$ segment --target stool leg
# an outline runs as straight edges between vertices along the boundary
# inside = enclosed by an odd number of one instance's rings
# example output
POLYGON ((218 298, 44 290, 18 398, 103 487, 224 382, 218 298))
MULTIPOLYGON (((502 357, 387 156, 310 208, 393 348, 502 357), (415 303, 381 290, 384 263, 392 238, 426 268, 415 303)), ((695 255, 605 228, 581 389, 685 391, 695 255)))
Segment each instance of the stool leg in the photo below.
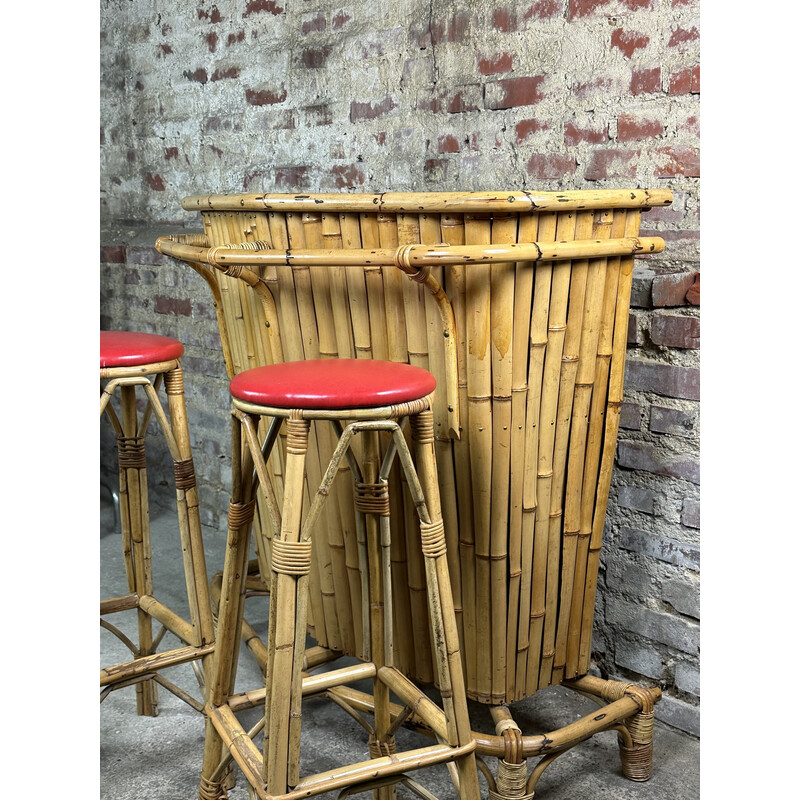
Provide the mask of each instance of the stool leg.
POLYGON ((307 420, 290 417, 287 421, 286 470, 282 524, 278 539, 273 541, 271 587, 269 617, 270 632, 266 682, 264 758, 268 794, 282 795, 299 781, 299 743, 301 720, 302 682, 302 661, 306 641, 308 572, 310 568, 310 545, 307 550, 308 562, 298 566, 294 561, 301 549, 300 531, 309 425, 307 420))
MULTIPOLYGON (((138 428, 135 386, 121 386, 121 421, 123 436, 118 439, 118 454, 120 465, 120 494, 123 552, 130 591, 141 597, 153 594, 151 563, 149 513, 145 451, 144 440, 138 428)), ((156 683, 153 679, 136 683, 137 713, 144 716, 158 716, 158 699, 156 683)), ((139 608, 137 614, 139 655, 149 655, 153 645, 153 633, 151 616, 139 608)))
MULTIPOLYGON (((364 514, 368 554, 367 565, 368 569, 370 656, 377 670, 386 665, 386 626, 391 624, 391 619, 386 619, 385 599, 391 592, 391 584, 383 582, 381 534, 386 534, 384 519, 388 522, 388 495, 382 517, 372 513, 364 514)), ((374 713, 374 732, 369 741, 370 757, 375 758, 396 753, 395 737, 388 734, 391 723, 389 687, 376 677, 373 681, 374 713)), ((364 457, 363 462, 364 484, 370 486, 376 484, 380 463, 378 432, 368 430, 364 435, 364 457)), ((378 800, 392 800, 396 795, 396 784, 392 784, 374 789, 373 796, 378 800)))
MULTIPOLYGON (((428 583, 428 595, 443 705, 448 721, 448 733, 455 738, 452 744, 464 745, 472 740, 454 606, 450 585, 449 570, 439 494, 434 445, 433 418, 431 411, 425 411, 411 418, 412 433, 416 448, 416 462, 430 522, 421 524, 422 545, 428 583)), ((479 800, 480 794, 474 752, 456 760, 461 800, 479 800)))
MULTIPOLYGON (((228 532, 218 610, 217 635, 215 649, 206 678, 208 706, 212 709, 225 705, 234 688, 245 597, 251 523, 255 506, 254 501, 249 499, 253 461, 248 448, 242 448, 241 428, 238 419, 232 419, 232 491, 228 517, 228 532)), ((227 771, 219 769, 224 749, 223 742, 210 717, 206 720, 206 733, 199 800, 221 800, 225 795, 222 783, 227 771)))
MULTIPOLYGON (((168 401, 172 434, 177 446, 179 458, 174 461, 174 465, 179 527, 184 563, 184 571, 194 638, 191 645, 198 646, 214 641, 214 629, 211 611, 205 557, 199 513, 199 506, 184 395, 182 370, 179 366, 165 375, 164 382, 168 401)), ((204 658, 204 666, 209 666, 211 655, 204 658)))

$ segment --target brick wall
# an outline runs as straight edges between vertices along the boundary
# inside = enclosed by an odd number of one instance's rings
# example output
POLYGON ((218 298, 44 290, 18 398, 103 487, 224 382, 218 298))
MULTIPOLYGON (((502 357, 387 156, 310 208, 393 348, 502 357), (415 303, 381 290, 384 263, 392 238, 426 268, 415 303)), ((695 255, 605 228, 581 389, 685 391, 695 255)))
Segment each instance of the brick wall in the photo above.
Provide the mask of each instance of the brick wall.
MULTIPOLYGON (((101 8, 102 99, 101 104, 101 325, 132 326, 180 337, 186 344, 187 391, 197 466, 203 483, 203 521, 213 536, 224 520, 229 464, 227 456, 226 390, 213 309, 203 281, 184 267, 164 262, 151 248, 156 235, 199 225, 196 216, 180 210, 181 197, 202 192, 432 190, 668 186, 676 195, 672 208, 650 211, 642 224, 667 240, 667 251, 637 266, 630 323, 626 399, 608 515, 595 636, 597 667, 606 675, 660 684, 666 691, 657 716, 686 731, 699 732, 699 0, 560 0, 512 1, 410 0, 382 3, 270 0, 139 2, 107 1, 101 8)), ((167 478, 156 464, 151 470, 156 485, 167 478)))

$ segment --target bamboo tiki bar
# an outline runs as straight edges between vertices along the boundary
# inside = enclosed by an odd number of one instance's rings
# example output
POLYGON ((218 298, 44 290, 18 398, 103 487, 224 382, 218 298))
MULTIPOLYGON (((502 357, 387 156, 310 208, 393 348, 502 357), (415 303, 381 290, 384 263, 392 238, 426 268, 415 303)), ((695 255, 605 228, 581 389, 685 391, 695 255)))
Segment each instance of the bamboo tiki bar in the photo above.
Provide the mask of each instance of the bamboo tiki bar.
MULTIPOLYGON (((589 671, 598 567, 622 402, 629 305, 634 259, 664 250, 662 238, 639 235, 641 213, 672 202, 670 190, 612 189, 558 192, 200 195, 184 198, 183 208, 201 212, 204 234, 160 237, 157 249, 188 264, 206 280, 215 298, 226 368, 231 376, 251 367, 292 360, 336 358, 382 359, 414 364, 430 370, 438 381, 433 406, 434 444, 456 625, 468 697, 492 706, 513 702, 554 684, 572 685, 589 671)), ((322 647, 362 658, 365 638, 359 540, 350 481, 336 477, 318 528, 308 585, 308 631, 322 647)), ((426 598, 428 580, 409 486, 396 470, 390 475, 392 608, 386 611, 392 630, 394 668, 415 682, 437 681, 426 598)), ((311 430, 306 461, 305 509, 331 456, 334 438, 311 430)), ((255 539, 261 572, 267 573, 274 530, 263 488, 259 489, 255 539)), ((283 447, 276 447, 267 462, 269 489, 281 506, 287 479, 283 447)), ((377 712, 384 730, 388 724, 387 698, 381 696, 377 712)), ((375 434, 381 459, 390 438, 375 434)))

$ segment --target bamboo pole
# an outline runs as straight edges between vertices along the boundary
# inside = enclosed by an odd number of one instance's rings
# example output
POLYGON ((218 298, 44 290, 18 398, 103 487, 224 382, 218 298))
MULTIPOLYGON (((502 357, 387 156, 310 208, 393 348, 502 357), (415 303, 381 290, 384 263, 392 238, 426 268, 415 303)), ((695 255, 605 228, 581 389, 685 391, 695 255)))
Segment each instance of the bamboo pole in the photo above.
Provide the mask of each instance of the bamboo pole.
MULTIPOLYGON (((578 541, 580 532, 580 511, 591 395, 594 382, 596 357, 605 284, 606 259, 593 259, 587 263, 586 287, 574 388, 566 475, 562 538, 562 571, 556 640, 556 652, 553 663, 552 683, 560 683, 564 676, 567 657, 567 640, 571 618, 573 589, 582 584, 582 578, 576 578, 578 541)), ((612 213, 596 211, 592 234, 595 238, 609 238, 611 230, 612 213)))
MULTIPOLYGON (((507 670, 514 658, 508 659, 508 636, 509 604, 507 574, 509 567, 509 539, 518 538, 509 528, 510 462, 512 414, 513 358, 514 318, 509 312, 514 308, 515 284, 515 266, 513 262, 491 264, 490 272, 491 382, 492 386, 491 413, 492 431, 490 559, 491 583, 490 600, 492 616, 492 703, 499 703, 505 700, 507 689, 507 670)), ((506 244, 517 242, 518 215, 495 215, 492 222, 491 235, 492 244, 506 244)))
MULTIPOLYGON (((612 350, 604 440, 597 486, 597 498, 593 517, 581 627, 579 655, 579 673, 588 671, 591 654, 591 636, 600 552, 618 432, 620 410, 623 398, 623 388, 628 322, 634 258, 622 258, 620 264, 614 324, 612 350)), ((640 212, 629 212, 626 221, 626 231, 639 230, 640 212)))
MULTIPOLYGON (((566 328, 567 308, 570 280, 570 262, 559 262, 552 267, 547 327, 547 339, 543 371, 540 407, 535 522, 534 542, 533 603, 531 614, 530 647, 527 669, 526 694, 533 694, 540 686, 541 667, 547 655, 543 630, 548 604, 551 600, 552 574, 550 552, 550 511, 554 464, 554 451, 560 369, 566 328)), ((574 239, 576 215, 569 212, 559 215, 556 224, 556 238, 561 241, 574 239)))
MULTIPOLYGON (((537 643, 540 636, 538 621, 543 610, 543 603, 533 604, 532 593, 534 563, 539 564, 545 558, 541 552, 534 553, 540 404, 552 271, 552 262, 534 265, 527 263, 517 269, 519 287, 514 301, 519 303, 519 330, 515 332, 515 364, 519 371, 513 387, 519 391, 524 385, 524 412, 518 412, 518 418, 524 418, 524 431, 521 454, 517 449, 512 454, 512 464, 523 464, 521 486, 511 496, 521 498, 521 538, 520 547, 521 569, 515 688, 512 699, 520 699, 525 695, 528 659, 532 632, 536 632, 537 643), (531 298, 529 286, 534 290, 531 298)), ((545 241, 554 241, 556 233, 556 214, 544 213, 533 217, 521 218, 519 239, 529 230, 531 237, 545 241)))
MULTIPOLYGON (((563 536, 563 497, 567 456, 567 450, 572 423, 572 410, 574 391, 579 355, 588 269, 588 260, 581 259, 572 262, 570 276, 568 313, 562 351, 559 384, 550 501, 547 573, 547 599, 543 634, 542 657, 539 682, 540 689, 551 684, 553 663, 555 655, 555 637, 559 599, 559 581, 561 541, 563 536)), ((576 214, 575 239, 586 239, 592 234, 593 212, 581 211, 576 214)))
MULTIPOLYGON (((477 698, 478 688, 478 636, 476 578, 475 537, 470 486, 471 480, 470 447, 466 437, 460 437, 452 441, 455 488, 458 499, 458 547, 461 577, 461 586, 463 613, 463 630, 464 656, 468 697, 477 698)), ((466 271, 463 265, 444 266, 445 282, 452 304, 457 331, 462 331, 457 340, 458 392, 461 430, 469 429, 469 413, 467 377, 467 335, 466 271)), ((458 246, 463 245, 465 240, 465 228, 463 216, 446 214, 441 216, 441 228, 442 238, 445 243, 458 246)))
POLYGON ((313 195, 279 194, 194 195, 183 199, 182 206, 185 210, 207 211, 212 209, 221 210, 277 210, 292 211, 349 209, 361 212, 382 211, 393 213, 424 210, 435 213, 467 213, 567 211, 610 207, 635 208, 670 205, 673 198, 672 191, 661 189, 639 190, 608 189, 558 192, 421 192, 411 193, 389 192, 378 194, 317 194, 313 195))
MULTIPOLYGON (((489 264, 476 264, 466 270, 466 325, 467 355, 466 362, 468 422, 471 477, 471 494, 475 535, 476 627, 490 644, 479 648, 477 656, 477 697, 484 702, 492 702, 493 665, 500 642, 498 631, 492 628, 490 546, 491 516, 492 438, 491 333, 491 288, 489 264)), ((467 245, 487 245, 490 240, 490 220, 472 215, 464 215, 465 241, 467 245)), ((503 640, 501 652, 505 653, 505 644, 503 640)))

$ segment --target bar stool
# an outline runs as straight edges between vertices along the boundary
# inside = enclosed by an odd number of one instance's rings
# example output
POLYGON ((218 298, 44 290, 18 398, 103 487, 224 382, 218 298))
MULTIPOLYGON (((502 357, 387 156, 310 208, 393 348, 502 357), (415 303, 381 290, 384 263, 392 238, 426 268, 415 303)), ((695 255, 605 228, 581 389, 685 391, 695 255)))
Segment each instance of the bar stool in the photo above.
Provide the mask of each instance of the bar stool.
POLYGON ((100 331, 101 418, 105 411, 117 436, 120 489, 119 493, 123 551, 128 594, 100 602, 101 626, 115 634, 131 650, 132 659, 100 670, 101 702, 111 691, 134 684, 136 688, 138 715, 155 716, 159 713, 156 682, 199 711, 204 705, 159 673, 163 668, 191 662, 203 688, 203 674, 197 662, 207 668, 214 646, 214 635, 192 457, 183 388, 183 373, 179 362, 184 350, 180 342, 164 336, 132 332, 100 331), (144 435, 152 415, 156 418, 174 463, 178 521, 190 617, 188 621, 154 597, 144 435), (137 611, 138 645, 104 616, 126 610, 137 611), (183 645, 168 651, 156 652, 166 631, 173 633, 183 645), (168 398, 169 419, 157 395, 163 383, 168 398), (137 386, 144 392, 145 407, 140 420, 137 408, 137 386), (119 416, 109 400, 119 388, 120 412, 119 416), (154 637, 153 620, 163 626, 154 637))
POLYGON ((446 762, 461 799, 478 800, 480 795, 451 593, 435 463, 432 406, 435 379, 428 371, 406 364, 372 360, 326 359, 283 363, 244 371, 231 380, 233 469, 228 538, 219 607, 214 679, 210 681, 205 750, 199 798, 217 800, 224 795, 219 782, 232 757, 261 800, 296 800, 336 789, 342 797, 372 788, 380 798, 390 798, 399 780, 422 797, 432 798, 404 773, 427 766, 446 762), (335 475, 345 458, 354 479, 362 600, 365 662, 312 676, 303 671, 308 614, 307 597, 314 530, 335 475), (419 519, 428 590, 428 605, 442 707, 433 702, 393 666, 389 501, 387 477, 396 457, 401 464, 419 519), (364 678, 373 679, 374 725, 369 734, 369 760, 301 778, 299 760, 302 698, 364 678), (262 485, 273 530, 272 540, 259 543, 271 552, 268 652, 265 689, 236 696, 233 692, 242 621, 251 525, 257 485, 262 485), (305 514, 302 509, 310 422, 330 420, 339 436, 332 458, 305 514), (397 753, 393 733, 412 713, 422 718, 439 740, 435 745, 397 753), (280 510, 265 465, 284 424, 286 431, 283 505, 280 510), (255 703, 264 703, 264 718, 248 735, 233 712, 255 703), (416 454, 413 459, 401 426, 409 420, 416 454), (391 713, 389 690, 405 704, 403 711, 391 713), (380 458, 380 432, 390 436, 382 462, 380 458), (251 738, 263 726, 263 754, 251 738), (355 436, 360 436, 361 464, 353 448, 355 436))

